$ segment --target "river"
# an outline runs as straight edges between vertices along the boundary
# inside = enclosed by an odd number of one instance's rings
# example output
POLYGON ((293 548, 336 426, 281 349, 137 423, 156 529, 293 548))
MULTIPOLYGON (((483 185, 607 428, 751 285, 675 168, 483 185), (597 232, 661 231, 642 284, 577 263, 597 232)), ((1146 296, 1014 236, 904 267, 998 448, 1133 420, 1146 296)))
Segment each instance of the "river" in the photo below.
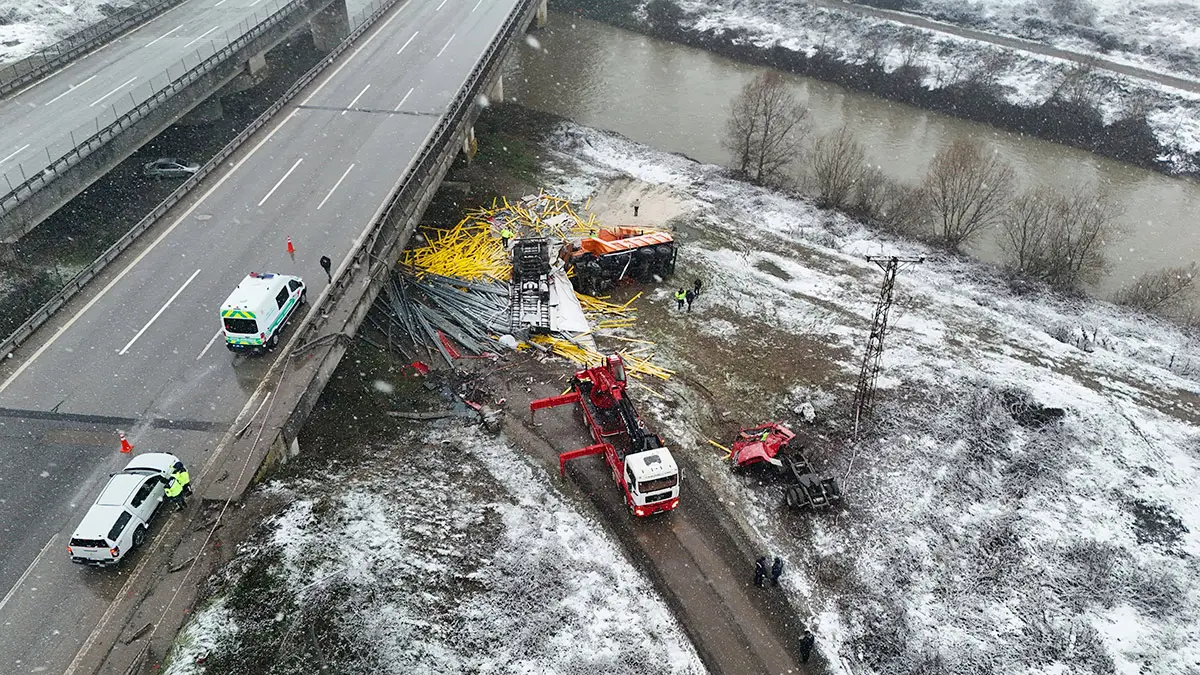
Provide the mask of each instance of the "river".
MULTIPOLYGON (((704 162, 727 164, 729 156, 720 144, 731 98, 762 69, 696 49, 568 15, 552 13, 548 27, 534 34, 541 48, 522 45, 504 83, 507 97, 526 106, 567 118, 587 126, 608 129, 661 150, 682 153, 704 162)), ((1098 182, 1124 211, 1120 223, 1123 234, 1108 243, 1111 272, 1094 289, 1101 294, 1111 293, 1142 273, 1200 260, 1200 236, 1194 216, 1200 203, 1200 184, 1119 163, 1087 152, 865 95, 809 78, 785 75, 798 100, 809 108, 813 133, 823 135, 847 123, 867 150, 868 161, 896 180, 917 184, 937 150, 961 136, 983 137, 1016 170, 1021 186, 1053 185, 1069 188, 1091 182, 1098 182)), ((984 260, 999 262, 1002 257, 993 235, 977 243, 971 252, 984 260)))

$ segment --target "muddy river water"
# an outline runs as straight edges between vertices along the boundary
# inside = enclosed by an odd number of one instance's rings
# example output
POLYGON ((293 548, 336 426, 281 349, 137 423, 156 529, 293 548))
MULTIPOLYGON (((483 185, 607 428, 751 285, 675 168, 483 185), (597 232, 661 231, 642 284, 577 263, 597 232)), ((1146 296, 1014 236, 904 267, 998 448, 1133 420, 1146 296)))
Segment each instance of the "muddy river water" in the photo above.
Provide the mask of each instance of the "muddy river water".
MULTIPOLYGON (((584 125, 612 130, 661 150, 683 153, 700 161, 725 164, 729 156, 720 143, 731 97, 762 69, 685 46, 561 14, 553 14, 547 28, 535 34, 541 48, 523 45, 505 83, 507 97, 529 107, 565 117, 584 125)), ((867 150, 868 160, 899 181, 919 182, 935 152, 955 138, 966 136, 982 137, 1016 169, 1022 188, 1045 184, 1069 187, 1096 181, 1124 210, 1120 223, 1125 234, 1109 243, 1110 273, 1095 289, 1102 294, 1113 291, 1141 273, 1200 260, 1200 216, 1200 184, 1140 169, 1072 148, 944 116, 851 91, 816 80, 787 75, 796 97, 810 108, 813 133, 821 135, 847 123, 867 150)), ((984 238, 972 252, 988 261, 1002 259, 994 238, 984 238)))

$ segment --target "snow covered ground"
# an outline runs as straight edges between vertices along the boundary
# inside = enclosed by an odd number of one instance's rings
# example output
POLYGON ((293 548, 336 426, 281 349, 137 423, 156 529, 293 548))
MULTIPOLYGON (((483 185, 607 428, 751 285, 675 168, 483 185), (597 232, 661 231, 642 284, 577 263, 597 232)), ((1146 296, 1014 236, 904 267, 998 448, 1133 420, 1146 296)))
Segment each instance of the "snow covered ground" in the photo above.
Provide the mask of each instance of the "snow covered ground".
POLYGON ((135 5, 138 0, 71 0, 52 2, 45 0, 0 0, 0 65, 17 61, 68 36, 102 20, 113 10, 135 5))
POLYGON ((388 673, 703 673, 699 658, 650 583, 638 573, 602 529, 563 498, 542 471, 505 443, 455 421, 409 434, 394 444, 359 448, 362 460, 266 487, 264 496, 286 502, 286 507, 242 547, 221 578, 211 582, 214 594, 178 637, 165 673, 310 673, 332 663, 333 672, 388 673))
POLYGON ((665 285, 643 300, 664 305, 660 319, 639 322, 635 337, 655 339, 658 359, 682 373, 670 382, 667 397, 690 405, 645 399, 675 449, 695 454, 704 474, 734 511, 743 514, 767 551, 783 551, 788 561, 786 590, 797 606, 812 609, 820 651, 843 673, 989 674, 1104 673, 1178 675, 1200 673, 1200 397, 1196 345, 1176 328, 1104 303, 1064 300, 1036 293, 1016 296, 988 268, 874 232, 809 204, 725 179, 720 169, 640 146, 611 133, 565 125, 555 134, 546 170, 556 188, 583 200, 616 181, 635 180, 645 209, 670 199, 685 211, 669 224, 685 236, 678 278, 703 277, 705 290, 692 314, 673 314, 665 285), (823 422, 803 433, 844 439, 846 415, 881 276, 864 254, 928 255, 925 263, 900 273, 877 399, 878 426, 859 445, 833 439, 813 444, 808 453, 819 469, 842 478, 849 505, 842 513, 799 516, 781 509, 779 495, 749 478, 733 476, 704 439, 769 415, 794 419, 798 400, 811 400, 823 422))
MULTIPOLYGON (((908 26, 895 22, 815 6, 802 0, 678 0, 687 14, 682 25, 701 31, 734 31, 756 46, 767 48, 776 46, 813 55, 818 47, 839 52, 844 60, 855 63, 881 60, 889 71, 906 64, 924 68, 924 86, 938 88, 976 77, 1000 86, 1007 101, 1026 107, 1047 101, 1079 64, 1027 52, 1017 52, 985 43, 908 26)), ((1168 151, 1163 159, 1180 171, 1196 169, 1182 159, 1182 154, 1200 152, 1200 95, 1118 76, 1104 71, 1094 71, 1091 76, 1104 120, 1113 121, 1144 110, 1155 134, 1168 151)), ((1174 17, 1171 8, 1186 8, 1198 3, 1190 2, 1129 10, 1140 17, 1152 11, 1165 23, 1174 17)), ((1178 29, 1192 41, 1200 35, 1200 17, 1190 24, 1190 12, 1182 12, 1178 29)), ((1009 0, 985 2, 953 4, 984 12, 983 8, 1005 4, 1009 0)), ((1055 46, 1088 53, 1086 46, 1059 41, 1055 46)), ((1173 40, 1147 26, 1146 34, 1160 37, 1165 44, 1175 44, 1173 40)), ((1155 69, 1165 72, 1180 72, 1182 68, 1159 64, 1155 69)), ((1107 4, 1133 4, 1112 0, 1107 4)), ((1111 19, 1121 26, 1121 18, 1111 19)))

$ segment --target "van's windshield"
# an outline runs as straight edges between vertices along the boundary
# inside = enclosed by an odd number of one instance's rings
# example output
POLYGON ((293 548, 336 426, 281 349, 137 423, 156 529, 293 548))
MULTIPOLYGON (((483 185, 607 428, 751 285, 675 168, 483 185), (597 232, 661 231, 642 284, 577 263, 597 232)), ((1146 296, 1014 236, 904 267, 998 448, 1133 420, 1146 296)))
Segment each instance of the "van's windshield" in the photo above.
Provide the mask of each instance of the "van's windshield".
POLYGON ((228 318, 224 318, 224 326, 227 333, 240 334, 254 334, 259 332, 256 321, 252 319, 228 318))

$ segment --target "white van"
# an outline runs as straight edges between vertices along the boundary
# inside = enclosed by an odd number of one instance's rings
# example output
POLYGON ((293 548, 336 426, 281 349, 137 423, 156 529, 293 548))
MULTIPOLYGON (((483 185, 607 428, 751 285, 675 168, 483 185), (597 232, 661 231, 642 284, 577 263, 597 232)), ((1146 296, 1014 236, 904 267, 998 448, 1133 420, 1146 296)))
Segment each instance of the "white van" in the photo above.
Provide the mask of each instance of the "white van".
POLYGON ((142 544, 148 534, 149 524, 164 499, 165 489, 171 478, 177 457, 168 453, 144 453, 133 458, 122 471, 111 475, 110 480, 73 533, 67 549, 73 563, 99 566, 116 565, 131 550, 142 544))
POLYGON ((263 352, 277 345, 282 328, 299 306, 306 302, 306 288, 301 277, 269 273, 250 273, 234 290, 221 307, 220 314, 227 347, 232 351, 249 350, 263 352))

